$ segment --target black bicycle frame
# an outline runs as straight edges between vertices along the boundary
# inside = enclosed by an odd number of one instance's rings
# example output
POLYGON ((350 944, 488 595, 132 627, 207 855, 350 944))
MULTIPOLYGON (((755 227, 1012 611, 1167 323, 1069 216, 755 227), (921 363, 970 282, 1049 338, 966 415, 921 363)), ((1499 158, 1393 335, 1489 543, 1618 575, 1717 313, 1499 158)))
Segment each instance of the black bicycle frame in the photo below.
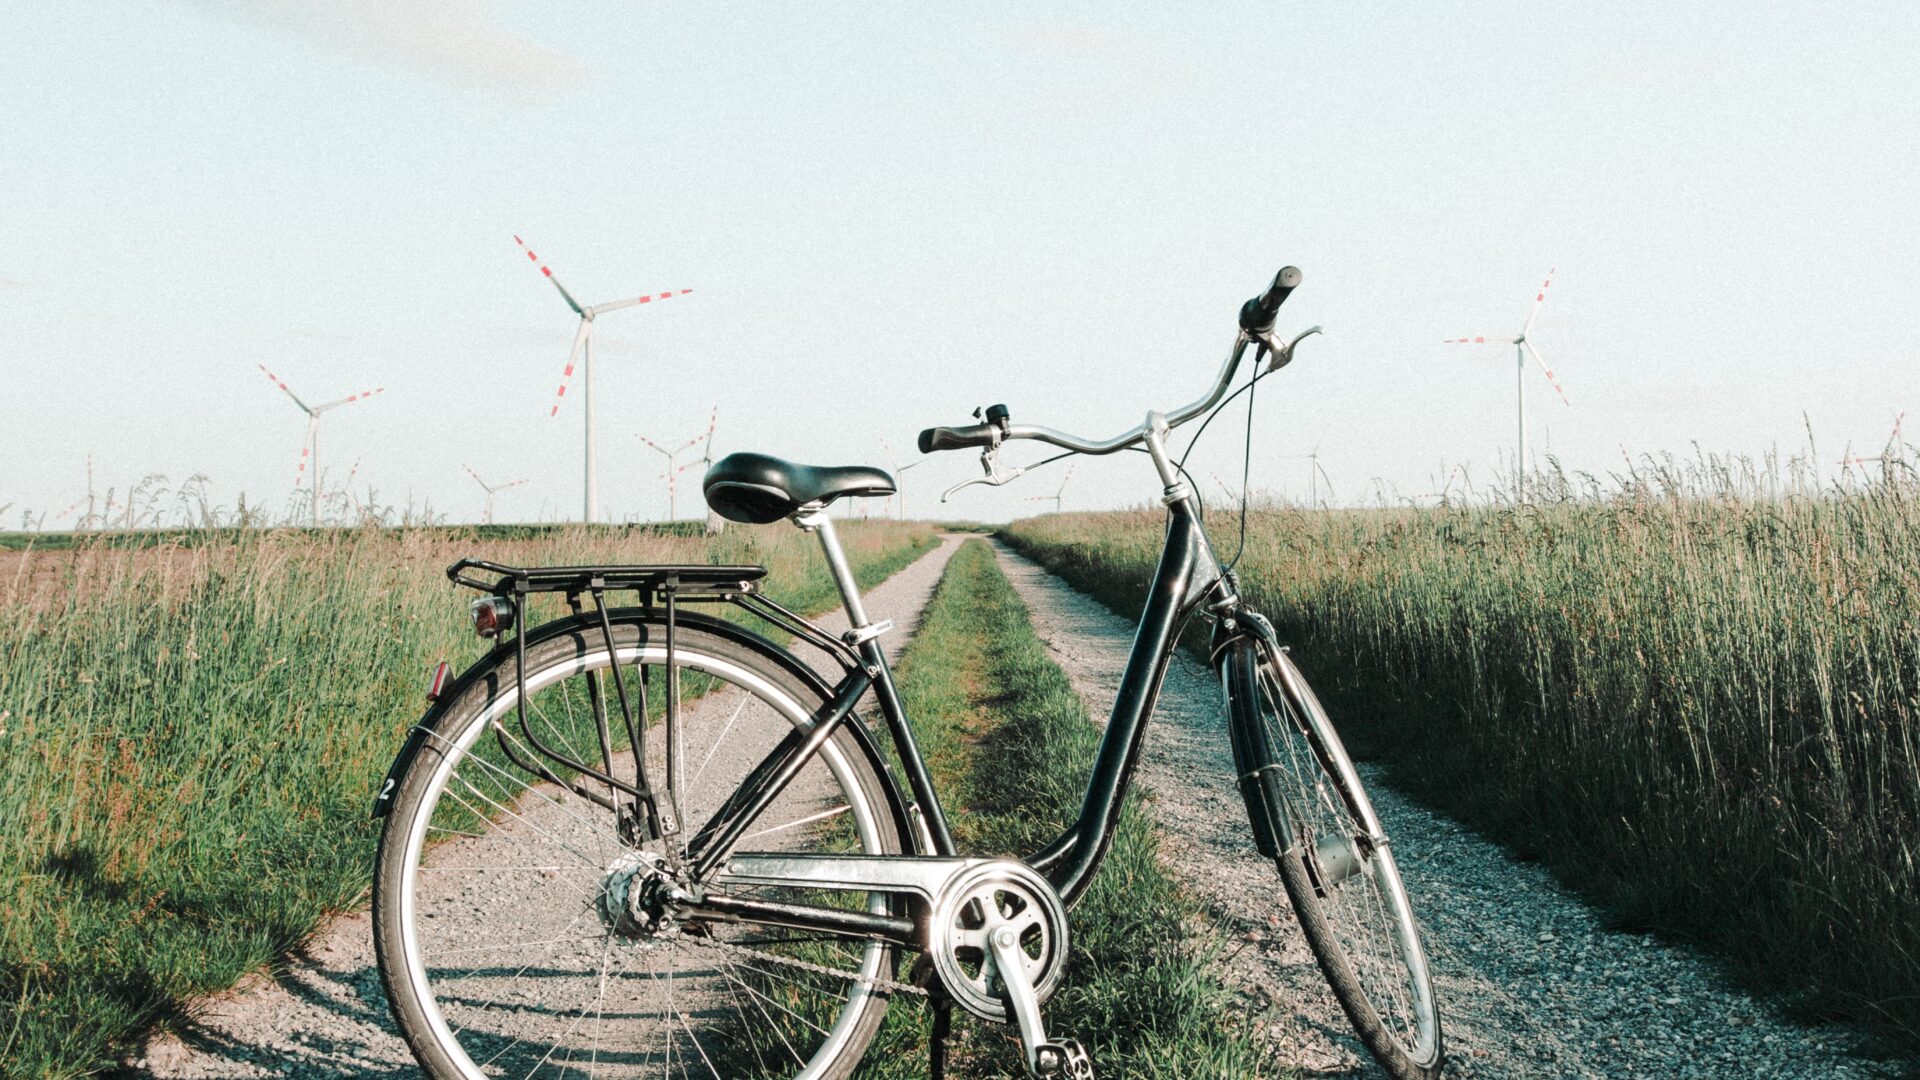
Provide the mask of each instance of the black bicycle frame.
MULTIPOLYGON (((1108 852, 1124 801, 1137 766, 1145 732, 1182 627, 1197 605, 1192 581, 1204 540, 1188 500, 1170 503, 1163 550, 1077 818, 1053 842, 1023 860, 1047 877, 1069 906, 1079 900, 1108 852)), ((796 729, 751 772, 739 790, 693 835, 686 858, 695 881, 708 881, 732 853, 732 846, 854 710, 868 688, 872 688, 898 752, 935 856, 956 856, 941 807, 892 684, 884 656, 872 640, 861 644, 864 669, 849 674, 835 689, 834 698, 806 729, 796 729)), ((900 919, 835 909, 716 897, 708 907, 714 914, 757 919, 842 933, 912 941, 898 934, 913 925, 900 919)))

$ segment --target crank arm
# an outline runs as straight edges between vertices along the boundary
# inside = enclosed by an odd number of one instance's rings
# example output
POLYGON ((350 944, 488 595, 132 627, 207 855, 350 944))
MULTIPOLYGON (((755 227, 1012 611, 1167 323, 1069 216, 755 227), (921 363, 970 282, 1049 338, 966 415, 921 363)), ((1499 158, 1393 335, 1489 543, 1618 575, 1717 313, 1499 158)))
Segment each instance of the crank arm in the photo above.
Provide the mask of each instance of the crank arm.
POLYGON ((1033 1077, 1065 1077, 1069 1080, 1093 1080, 1091 1061, 1078 1043, 1070 1039, 1048 1041, 1037 995, 1027 974, 1026 959, 1019 946, 1019 928, 1009 923, 1003 923, 987 933, 988 948, 1009 1001, 1009 1009, 1017 1025, 1024 1051, 1027 1071, 1033 1077))

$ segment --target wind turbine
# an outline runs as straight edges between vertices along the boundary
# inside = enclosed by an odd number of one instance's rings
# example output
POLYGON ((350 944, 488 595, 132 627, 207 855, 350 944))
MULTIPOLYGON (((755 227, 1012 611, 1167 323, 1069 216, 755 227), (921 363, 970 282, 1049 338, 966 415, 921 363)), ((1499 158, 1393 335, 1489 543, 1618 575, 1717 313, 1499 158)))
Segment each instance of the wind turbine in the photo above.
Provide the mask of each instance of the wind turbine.
POLYGON ((311 524, 317 529, 320 519, 319 467, 317 449, 317 430, 320 417, 330 410, 384 392, 384 387, 357 393, 317 406, 308 406, 277 376, 260 363, 259 367, 308 417, 307 435, 301 452, 301 460, 295 486, 296 491, 305 477, 310 458, 315 476, 310 491, 311 524))
POLYGON ((1306 460, 1310 462, 1309 470, 1310 490, 1310 508, 1319 508, 1320 498, 1318 492, 1318 484, 1321 479, 1327 479, 1330 496, 1333 488, 1330 479, 1319 464, 1320 446, 1316 445, 1312 451, 1306 454, 1284 455, 1284 460, 1306 460))
POLYGON ((582 362, 585 429, 584 519, 589 522, 597 520, 597 486, 594 427, 592 349, 592 334, 596 318, 608 312, 690 293, 689 289, 649 294, 583 307, 564 287, 550 269, 519 236, 513 238, 530 260, 555 287, 569 307, 579 318, 576 334, 549 417, 556 416, 567 390, 578 357, 582 362))
POLYGON ((1903 410, 1896 418, 1890 437, 1880 454, 1872 457, 1860 456, 1849 456, 1840 460, 1839 464, 1845 467, 1878 463, 1885 470, 1895 461, 1900 460, 1901 430, 1905 414, 1903 410))
POLYGON ((1482 336, 1447 340, 1442 343, 1477 344, 1514 344, 1516 351, 1517 370, 1518 452, 1519 456, 1517 474, 1524 480, 1528 470, 1527 434, 1525 404, 1525 377, 1527 356, 1531 355, 1538 364, 1550 383, 1565 403, 1570 404, 1554 373, 1529 339, 1528 336, 1541 309, 1555 270, 1551 270, 1537 293, 1534 305, 1519 335, 1512 337, 1482 336))
POLYGON ((486 494, 483 513, 483 524, 492 524, 495 497, 498 492, 529 483, 529 479, 520 479, 497 485, 488 485, 470 466, 462 465, 468 473, 482 488, 486 494))
POLYGON ((671 450, 665 448, 643 435, 639 437, 647 446, 660 453, 667 459, 666 471, 661 475, 668 481, 669 495, 669 521, 677 520, 677 474, 695 465, 710 466, 712 442, 717 424, 717 405, 711 417, 708 431, 703 435, 698 435, 671 450), (703 439, 705 443, 702 459, 683 466, 677 464, 678 455, 702 443, 703 439))
POLYGON ((1052 501, 1054 505, 1054 513, 1059 514, 1061 510, 1064 491, 1073 472, 1073 468, 1071 465, 1066 471, 1056 492, 1051 495, 1044 495, 1028 496, 1026 501, 1052 501))
MULTIPOLYGON (((897 515, 899 520, 905 520, 905 507, 904 484, 902 478, 904 472, 922 463, 925 459, 918 459, 903 466, 899 462, 889 443, 882 437, 880 441, 892 467, 898 497, 901 503, 897 515)), ((883 517, 888 515, 888 511, 895 496, 889 495, 883 507, 883 517)))

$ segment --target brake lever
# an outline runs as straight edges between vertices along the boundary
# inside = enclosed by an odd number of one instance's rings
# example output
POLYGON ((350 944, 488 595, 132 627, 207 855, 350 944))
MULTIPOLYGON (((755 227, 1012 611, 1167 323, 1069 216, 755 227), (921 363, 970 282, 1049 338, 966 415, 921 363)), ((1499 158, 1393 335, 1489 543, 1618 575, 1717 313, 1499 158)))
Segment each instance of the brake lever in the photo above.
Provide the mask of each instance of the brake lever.
POLYGON ((949 488, 942 495, 940 501, 944 504, 948 497, 961 490, 974 485, 1001 486, 1024 474, 1029 467, 1016 467, 1008 471, 1001 471, 999 464, 998 454, 999 446, 993 446, 982 450, 981 461, 987 476, 972 478, 961 482, 949 488))
POLYGON ((1256 365, 1262 357, 1271 357, 1266 370, 1273 371, 1285 366, 1292 361, 1294 351, 1297 345, 1308 336, 1323 333, 1322 326, 1315 325, 1299 333, 1283 345, 1269 332, 1259 336, 1260 353, 1256 357, 1256 365))

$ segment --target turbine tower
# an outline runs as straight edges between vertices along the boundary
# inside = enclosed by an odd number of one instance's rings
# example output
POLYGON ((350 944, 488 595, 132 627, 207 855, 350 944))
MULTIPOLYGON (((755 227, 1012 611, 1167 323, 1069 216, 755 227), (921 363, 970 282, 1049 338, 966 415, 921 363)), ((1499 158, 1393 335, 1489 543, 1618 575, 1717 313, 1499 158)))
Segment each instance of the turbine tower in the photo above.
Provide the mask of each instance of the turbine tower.
POLYGON ((709 468, 711 464, 711 449, 717 422, 717 405, 710 419, 708 431, 703 435, 697 435, 686 442, 670 450, 654 442, 643 435, 639 437, 647 446, 663 455, 668 462, 662 477, 668 481, 669 497, 669 521, 677 521, 677 474, 697 464, 709 468), (704 438, 705 446, 702 458, 684 465, 677 465, 678 455, 702 443, 704 438))
POLYGON ((529 483, 529 479, 520 479, 497 485, 490 485, 484 480, 469 466, 462 465, 468 473, 482 488, 486 494, 483 512, 483 524, 492 524, 495 499, 496 493, 529 483))
POLYGON ((296 491, 304 479, 310 462, 314 471, 310 494, 311 525, 317 529, 320 522, 320 473, 317 448, 317 433, 320 417, 330 410, 384 392, 383 387, 357 393, 318 406, 308 406, 277 376, 262 364, 258 364, 260 370, 284 392, 308 417, 308 424, 295 486, 296 491))
POLYGON ((1529 470, 1525 402, 1525 388, 1526 358, 1530 354, 1544 373, 1549 382, 1565 403, 1570 404, 1554 373, 1528 337, 1543 304, 1555 270, 1551 270, 1538 292, 1532 309, 1519 335, 1513 337, 1483 336, 1447 340, 1442 343, 1473 344, 1497 343, 1514 345, 1516 350, 1517 376, 1518 475, 1523 482, 1522 492, 1524 496, 1524 480, 1529 470))
POLYGON ((691 289, 672 290, 583 307, 564 287, 550 269, 519 236, 513 238, 529 259, 554 286, 568 306, 579 318, 576 334, 549 417, 556 416, 564 398, 578 358, 583 368, 584 454, 584 521, 597 521, 597 484, 594 427, 592 344, 591 340, 596 318, 609 312, 689 293, 691 289))
POLYGON ((1316 445, 1311 452, 1304 454, 1284 455, 1283 460, 1305 460, 1309 462, 1310 499, 1309 508, 1316 509, 1320 507, 1319 482, 1324 478, 1327 482, 1329 498, 1332 494, 1333 486, 1319 462, 1320 456, 1320 446, 1316 445))

